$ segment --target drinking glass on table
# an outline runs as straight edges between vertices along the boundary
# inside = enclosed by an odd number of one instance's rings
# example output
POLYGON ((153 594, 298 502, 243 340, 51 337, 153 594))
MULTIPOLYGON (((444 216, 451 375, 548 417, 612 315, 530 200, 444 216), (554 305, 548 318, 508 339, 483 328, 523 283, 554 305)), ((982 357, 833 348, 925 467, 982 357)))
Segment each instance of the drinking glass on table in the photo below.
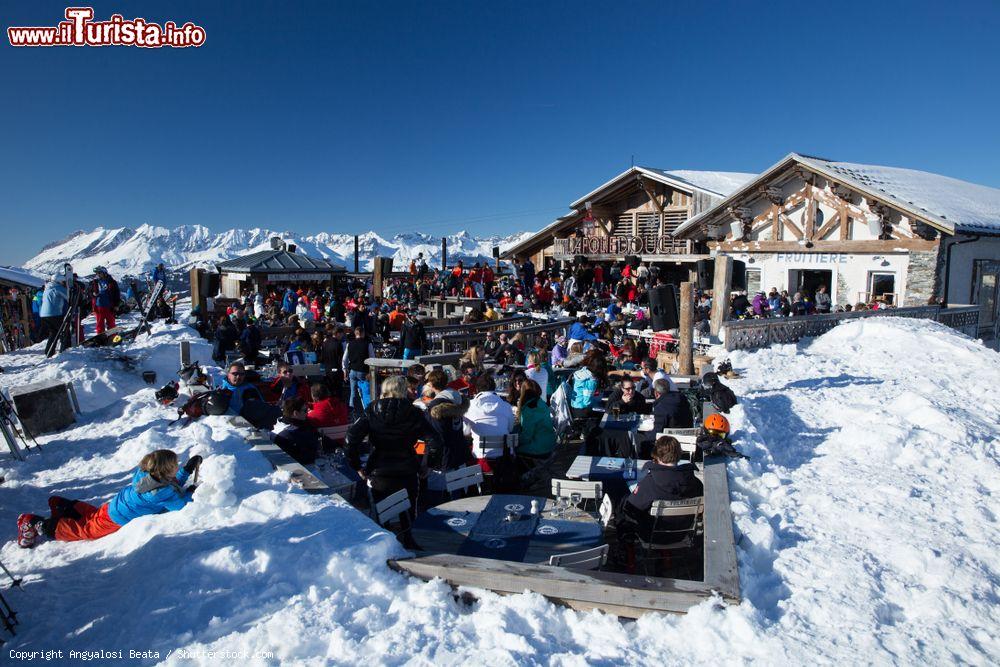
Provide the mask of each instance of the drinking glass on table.
POLYGON ((578 509, 580 504, 582 500, 582 495, 578 492, 572 492, 570 498, 571 506, 578 509))

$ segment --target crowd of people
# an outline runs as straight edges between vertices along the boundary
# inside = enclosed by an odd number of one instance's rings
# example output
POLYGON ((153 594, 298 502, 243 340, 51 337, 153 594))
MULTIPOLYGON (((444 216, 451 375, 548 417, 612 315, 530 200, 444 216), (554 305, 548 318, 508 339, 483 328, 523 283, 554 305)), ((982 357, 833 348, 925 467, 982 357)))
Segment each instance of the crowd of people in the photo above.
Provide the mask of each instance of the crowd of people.
POLYGON ((797 290, 790 297, 788 290, 779 290, 773 286, 767 294, 763 290, 757 291, 751 298, 746 291, 737 291, 731 294, 729 319, 751 319, 800 316, 892 308, 893 304, 885 296, 875 297, 867 302, 859 302, 855 304, 833 304, 826 285, 821 285, 812 294, 797 290))
MULTIPOLYGON (((409 276, 391 278, 380 298, 373 295, 371 283, 353 279, 334 287, 291 286, 247 293, 211 323, 193 313, 213 345, 213 357, 224 371, 181 409, 192 419, 203 413, 243 415, 304 466, 338 455, 351 474, 368 488, 374 502, 405 488, 415 509, 427 505, 429 476, 476 464, 482 469, 490 492, 526 491, 552 461, 560 443, 579 436, 585 453, 602 453, 600 419, 603 413, 650 415, 654 432, 700 426, 701 396, 682 392, 651 355, 645 341, 626 335, 626 326, 640 328, 649 321, 644 305, 660 276, 643 264, 612 266, 582 264, 571 272, 537 271, 527 261, 512 275, 497 276, 488 266, 458 264, 449 271, 431 271, 421 259, 410 266, 409 276), (419 309, 430 297, 456 294, 477 300, 472 319, 495 320, 521 310, 558 308, 576 319, 562 334, 489 330, 481 343, 471 346, 451 368, 410 363, 402 373, 387 375, 373 388, 367 360, 380 355, 414 360, 428 351, 428 337, 419 309), (491 437, 517 434, 515 447, 494 446, 491 437), (284 332, 274 340, 264 341, 265 331, 278 327, 284 332), (296 372, 312 364, 321 371, 296 372)), ((144 459, 130 486, 105 507, 97 508, 61 498, 50 501, 51 518, 29 515, 18 525, 24 546, 43 536, 64 540, 91 539, 112 532, 134 516, 183 507, 193 489, 182 487, 198 462, 179 467, 174 455, 160 452, 155 461, 144 459), (122 513, 122 501, 137 509, 122 513)), ((619 521, 636 523, 650 500, 697 492, 688 467, 679 462, 676 439, 647 438, 631 456, 650 460, 650 473, 632 497, 620 499, 619 521)), ((104 328, 113 327, 117 284, 100 270, 89 292, 104 328)))

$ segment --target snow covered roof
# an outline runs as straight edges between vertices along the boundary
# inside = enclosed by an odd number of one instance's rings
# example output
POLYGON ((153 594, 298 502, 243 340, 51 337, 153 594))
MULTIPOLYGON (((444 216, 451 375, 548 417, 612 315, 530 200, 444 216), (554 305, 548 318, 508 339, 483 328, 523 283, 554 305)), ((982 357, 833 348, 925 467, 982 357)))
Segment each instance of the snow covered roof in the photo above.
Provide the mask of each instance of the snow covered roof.
POLYGON ((11 267, 0 267, 0 280, 31 287, 44 287, 44 280, 22 269, 11 267))
POLYGON ((933 173, 902 168, 840 162, 798 155, 800 161, 828 175, 838 177, 876 196, 888 197, 890 201, 920 216, 933 216, 946 225, 959 232, 1000 232, 1000 189, 980 185, 933 173))
POLYGON ((633 166, 570 204, 571 208, 578 208, 584 205, 586 201, 595 199, 596 195, 613 185, 641 174, 651 179, 691 193, 698 191, 718 197, 725 197, 743 184, 753 179, 756 174, 733 172, 683 170, 667 170, 638 166, 633 166))
POLYGON ((333 263, 323 258, 316 258, 305 255, 284 250, 264 250, 230 260, 217 264, 219 271, 231 271, 251 273, 258 272, 341 272, 346 270, 344 266, 333 263))
POLYGON ((687 185, 689 189, 699 190, 723 197, 727 196, 744 184, 755 178, 757 174, 737 172, 709 171, 679 170, 662 170, 645 167, 639 167, 643 172, 655 174, 663 177, 669 181, 676 181, 687 185))
POLYGON ((1000 189, 970 183, 949 177, 911 169, 841 162, 794 153, 790 153, 757 177, 743 184, 714 206, 693 217, 678 227, 673 234, 679 236, 695 228, 704 220, 726 208, 793 163, 801 164, 820 174, 914 216, 947 233, 1000 233, 1000 189))

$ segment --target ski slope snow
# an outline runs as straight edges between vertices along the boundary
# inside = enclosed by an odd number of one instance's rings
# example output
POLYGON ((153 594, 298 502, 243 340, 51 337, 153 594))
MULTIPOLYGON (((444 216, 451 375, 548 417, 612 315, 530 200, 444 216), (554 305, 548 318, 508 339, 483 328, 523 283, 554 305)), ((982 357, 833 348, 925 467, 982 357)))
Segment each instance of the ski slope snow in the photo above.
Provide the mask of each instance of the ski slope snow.
POLYGON ((934 322, 882 318, 851 321, 814 340, 731 356, 744 378, 731 382, 741 401, 731 414, 737 445, 752 458, 728 463, 744 602, 731 608, 710 600, 682 616, 649 615, 634 622, 567 610, 531 593, 503 597, 477 590, 474 604, 457 603, 446 584, 410 579, 385 567, 385 559, 406 553, 393 538, 338 498, 305 495, 247 448, 241 435, 221 417, 206 417, 187 427, 167 426, 175 413, 157 404, 138 372, 154 368, 162 385, 176 369, 178 340, 192 340, 196 359, 208 360, 208 346, 182 326, 160 325, 128 351, 142 360, 133 371, 93 350, 73 350, 40 365, 39 347, 0 357, 0 384, 10 386, 47 376, 74 380, 85 411, 78 425, 42 439, 43 451, 17 463, 0 454, 0 525, 6 537, 0 560, 27 579, 23 590, 3 590, 23 621, 3 651, 153 651, 160 657, 134 660, 141 664, 206 665, 237 655, 243 664, 487 664, 806 664, 821 663, 996 664, 1000 657, 1000 554, 998 446, 1000 355, 934 322), (100 504, 123 486, 143 453, 162 447, 206 457, 194 502, 181 511, 135 520, 111 536, 89 543, 45 543, 23 551, 14 542, 17 513, 44 510, 47 495, 60 494, 100 504))

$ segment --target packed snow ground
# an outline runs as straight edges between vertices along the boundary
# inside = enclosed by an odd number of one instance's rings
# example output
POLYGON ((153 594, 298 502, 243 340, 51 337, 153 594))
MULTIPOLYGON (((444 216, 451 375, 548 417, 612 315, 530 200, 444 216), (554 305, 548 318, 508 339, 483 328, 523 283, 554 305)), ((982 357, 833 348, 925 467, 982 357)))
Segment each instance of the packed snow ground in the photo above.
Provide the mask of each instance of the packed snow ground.
MULTIPOLYGON (((0 383, 8 387, 47 376, 74 380, 85 412, 79 425, 41 440, 45 451, 17 464, 0 455, 0 524, 7 537, 0 560, 27 579, 23 591, 4 590, 23 622, 3 650, 52 650, 158 651, 165 664, 218 664, 208 651, 248 654, 246 664, 535 664, 826 663, 995 664, 1000 658, 1000 556, 998 446, 1000 355, 933 322, 880 318, 850 322, 818 339, 731 357, 745 377, 732 383, 742 402, 731 414, 737 443, 752 459, 729 463, 743 602, 734 608, 707 602, 684 616, 649 616, 625 624, 603 614, 570 612, 532 593, 503 597, 481 592, 472 606, 456 602, 446 584, 413 580, 387 569, 385 559, 405 553, 395 540, 352 508, 333 498, 306 495, 275 473, 222 417, 205 418, 185 428, 167 426, 175 413, 158 405, 138 372, 153 368, 161 385, 176 369, 177 341, 194 336, 181 326, 160 326, 129 351, 144 361, 131 371, 93 350, 73 350, 40 365, 37 348, 0 357, 0 383), (135 520, 113 535, 92 543, 44 543, 29 552, 14 544, 17 513, 45 509, 47 495, 58 494, 100 504, 123 486, 143 453, 161 447, 206 457, 194 503, 178 512, 135 520)), ((206 361, 209 346, 197 342, 194 357, 206 361)))

